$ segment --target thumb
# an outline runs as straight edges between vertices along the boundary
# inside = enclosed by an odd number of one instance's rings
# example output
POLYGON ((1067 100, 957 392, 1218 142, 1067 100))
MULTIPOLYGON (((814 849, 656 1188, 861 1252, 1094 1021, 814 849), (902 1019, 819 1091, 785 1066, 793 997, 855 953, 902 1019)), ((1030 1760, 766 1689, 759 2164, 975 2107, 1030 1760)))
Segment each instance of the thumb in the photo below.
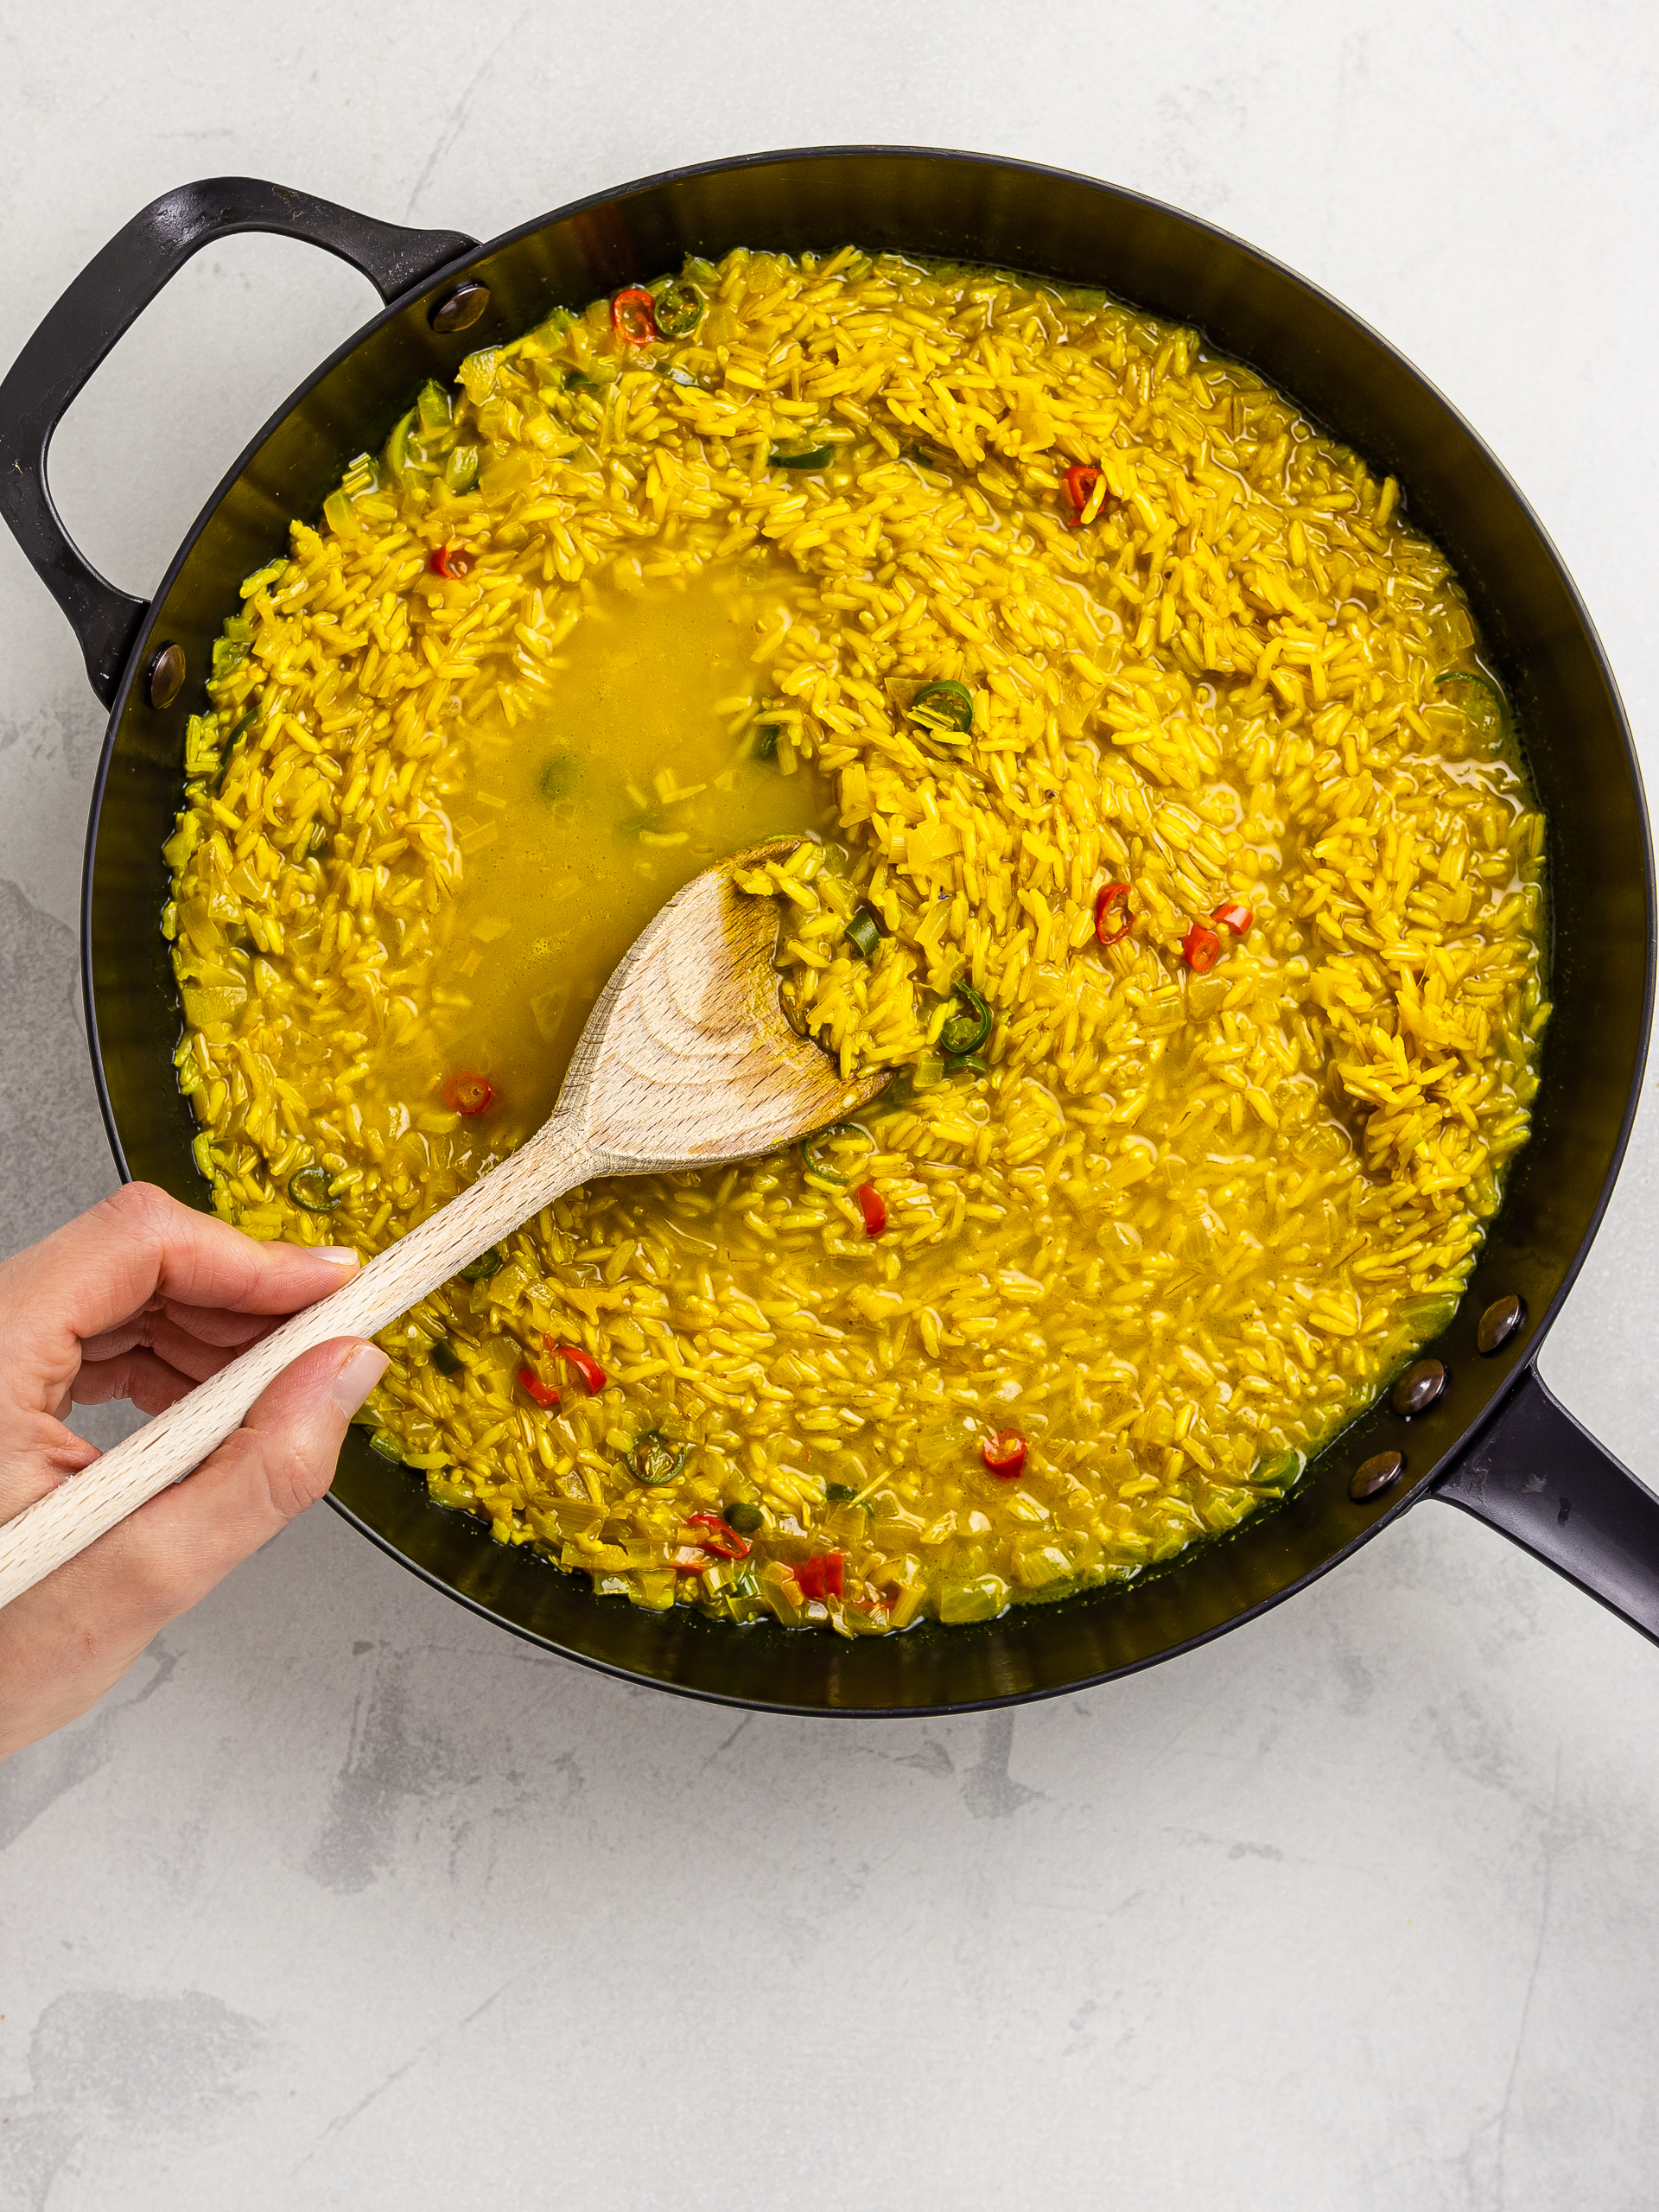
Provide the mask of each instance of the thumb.
POLYGON ((340 1338, 315 1348, 285 1370, 255 1402, 241 1427, 189 1478, 149 1503, 103 1542, 128 1538, 131 1551, 119 1570, 167 1605, 166 1618, 185 1609, 327 1491, 350 1421, 386 1369, 387 1355, 365 1339, 340 1338))

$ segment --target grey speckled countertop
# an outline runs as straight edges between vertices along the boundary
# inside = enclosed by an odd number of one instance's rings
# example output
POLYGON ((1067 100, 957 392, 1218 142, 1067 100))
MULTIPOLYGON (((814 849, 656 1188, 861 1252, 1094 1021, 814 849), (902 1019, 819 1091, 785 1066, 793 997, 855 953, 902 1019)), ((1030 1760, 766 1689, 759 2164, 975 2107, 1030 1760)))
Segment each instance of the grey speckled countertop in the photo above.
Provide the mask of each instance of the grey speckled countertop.
MULTIPOLYGON (((102 1708, 0 1771, 0 2204, 25 2212, 429 2208, 1109 2204, 1133 2212, 1647 2212, 1659 2157, 1659 1652, 1471 1521, 1427 1506, 1297 1603, 1194 1656, 1100 1693, 944 1725, 787 1724, 681 1704, 540 1657, 435 1596, 321 1510, 168 1632, 102 1708)), ((391 219, 491 233, 567 199, 679 161, 791 143, 924 140, 1047 159, 1172 198, 1290 261, 1390 334, 1477 423, 1535 500, 1591 604, 1655 767, 1653 365, 1659 358, 1659 34, 1637 0, 1374 6, 951 4, 475 5, 65 4, 0 23, 1 356, 129 213, 188 176, 241 171, 289 181, 391 219)), ((28 1242, 111 1186, 75 1006, 74 934, 80 839, 100 726, 67 631, 6 538, 0 556, 0 1250, 28 1242)), ((243 437, 372 304, 360 279, 301 246, 244 238, 194 262, 101 372, 58 440, 54 482, 71 526, 107 574, 144 588, 243 437)), ((1564 1400, 1635 1468, 1659 1479, 1648 1399, 1659 1136, 1647 1107, 1609 1222, 1542 1364, 1564 1400)))

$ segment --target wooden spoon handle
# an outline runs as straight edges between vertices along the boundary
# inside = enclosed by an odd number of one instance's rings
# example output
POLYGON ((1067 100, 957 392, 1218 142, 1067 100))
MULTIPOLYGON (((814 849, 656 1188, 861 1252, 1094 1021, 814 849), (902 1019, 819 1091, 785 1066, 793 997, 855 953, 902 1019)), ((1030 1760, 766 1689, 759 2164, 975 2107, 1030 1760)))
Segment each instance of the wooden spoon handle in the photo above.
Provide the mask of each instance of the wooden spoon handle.
POLYGON ((541 1208, 605 1166, 557 1114, 530 1142, 373 1259, 339 1290, 293 1318, 128 1438, 0 1527, 0 1605, 6 1605, 197 1465, 235 1430, 267 1385, 302 1353, 336 1338, 373 1335, 541 1208))

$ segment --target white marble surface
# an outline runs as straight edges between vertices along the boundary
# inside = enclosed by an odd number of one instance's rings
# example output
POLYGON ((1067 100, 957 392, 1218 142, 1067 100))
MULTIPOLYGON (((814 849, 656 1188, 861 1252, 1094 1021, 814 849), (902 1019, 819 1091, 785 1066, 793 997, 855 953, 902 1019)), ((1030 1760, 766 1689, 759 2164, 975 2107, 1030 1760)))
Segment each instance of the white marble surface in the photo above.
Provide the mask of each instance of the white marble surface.
MULTIPOLYGON (((1646 2212, 1658 2147, 1659 1652, 1471 1522, 1427 1507, 1300 1601, 1204 1652, 1099 1694, 948 1726, 790 1724, 687 1706, 542 1658, 435 1597, 321 1510, 169 1632, 99 1711, 0 1771, 0 2204, 28 2212, 378 2207, 1097 2204, 1146 2212, 1646 2212)), ((1535 501, 1594 609, 1656 774, 1654 366, 1659 357, 1655 14, 1639 0, 1375 6, 989 4, 14 4, 0 15, 0 355, 130 213, 188 176, 241 170, 295 182, 387 217, 490 233, 569 198, 679 161, 785 143, 925 140, 1041 158, 1135 185, 1220 221, 1320 280, 1396 340, 1475 419, 1535 501)), ((0 1249, 28 1241, 111 1185, 73 1008, 73 930, 83 812, 100 728, 69 634, 6 538, 0 556, 0 1249)), ((302 248, 246 238, 195 262, 98 378, 58 442, 54 480, 69 521, 109 574, 143 588, 243 436, 372 303, 359 278, 302 248)), ((1565 1400, 1636 1467, 1659 1479, 1647 1393, 1659 1135, 1648 1110, 1601 1243, 1542 1363, 1565 1400)))

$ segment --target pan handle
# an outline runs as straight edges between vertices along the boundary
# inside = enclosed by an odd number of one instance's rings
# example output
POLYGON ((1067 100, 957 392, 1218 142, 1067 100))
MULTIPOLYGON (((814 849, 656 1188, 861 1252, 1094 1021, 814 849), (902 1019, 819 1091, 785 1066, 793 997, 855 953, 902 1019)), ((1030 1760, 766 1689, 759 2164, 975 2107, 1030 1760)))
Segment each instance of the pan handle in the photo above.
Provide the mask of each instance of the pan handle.
POLYGON ((1501 1531, 1651 1639, 1659 1643, 1659 1498, 1599 1444, 1558 1402, 1529 1366, 1512 1395, 1465 1455, 1431 1486, 1431 1492, 1501 1531))
POLYGON ((29 562, 66 613, 82 649, 90 681, 102 703, 111 706, 148 605, 102 579, 72 542, 53 504, 46 477, 51 437, 67 409, 118 340, 183 264, 205 245, 236 232, 259 231, 296 237, 338 255, 367 276, 388 304, 477 245, 461 232, 417 231, 379 221, 303 192, 253 178, 220 178, 190 183, 159 197, 130 220, 70 284, 28 341, 0 386, 0 510, 29 562))

